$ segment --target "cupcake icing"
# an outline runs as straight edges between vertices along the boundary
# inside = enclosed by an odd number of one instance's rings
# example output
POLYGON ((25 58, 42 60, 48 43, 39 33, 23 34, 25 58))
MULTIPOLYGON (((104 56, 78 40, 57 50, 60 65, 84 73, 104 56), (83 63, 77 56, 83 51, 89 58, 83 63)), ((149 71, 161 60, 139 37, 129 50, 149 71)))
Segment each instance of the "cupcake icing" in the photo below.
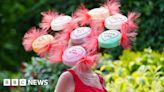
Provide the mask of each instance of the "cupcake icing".
POLYGON ((110 16, 105 19, 105 27, 108 29, 118 30, 122 27, 120 26, 127 21, 127 17, 121 14, 116 14, 111 16, 110 16))
POLYGON ((42 51, 44 49, 43 46, 44 47, 49 44, 54 40, 54 37, 51 35, 43 35, 39 37, 33 41, 32 46, 34 52, 37 52, 42 48, 42 51))
POLYGON ((99 8, 95 8, 90 10, 88 13, 91 17, 91 19, 95 20, 100 19, 104 19, 109 16, 109 12, 108 9, 101 7, 99 8))
POLYGON ((66 25, 70 22, 72 18, 69 16, 60 16, 56 18, 51 22, 51 29, 55 31, 59 31, 64 29, 66 25))
POLYGON ((70 37, 72 42, 72 43, 79 44, 84 42, 85 41, 85 37, 86 39, 91 33, 91 28, 89 27, 80 27, 76 29, 71 33, 70 37))
POLYGON ((99 35, 98 39, 99 45, 100 47, 105 48, 112 48, 118 46, 121 38, 121 33, 119 31, 115 30, 108 30, 106 31, 105 31, 99 35))
POLYGON ((86 52, 84 48, 80 46, 73 46, 65 50, 62 57, 63 63, 69 66, 73 66, 77 64, 80 60, 82 57, 86 55, 86 52))

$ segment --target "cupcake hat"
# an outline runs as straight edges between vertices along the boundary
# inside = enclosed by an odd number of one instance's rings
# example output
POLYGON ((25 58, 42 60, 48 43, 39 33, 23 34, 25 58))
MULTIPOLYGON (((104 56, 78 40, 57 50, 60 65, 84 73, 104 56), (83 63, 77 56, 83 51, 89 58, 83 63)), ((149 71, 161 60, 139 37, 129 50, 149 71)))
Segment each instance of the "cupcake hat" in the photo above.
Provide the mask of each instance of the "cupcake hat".
POLYGON ((83 5, 80 5, 78 9, 70 16, 62 14, 59 14, 58 12, 50 10, 46 12, 41 12, 42 18, 40 25, 39 23, 39 28, 33 27, 26 32, 23 38, 23 42, 22 43, 25 49, 25 51, 32 51, 32 50, 40 56, 45 58, 53 64, 57 62, 62 62, 67 65, 70 66, 74 66, 79 63, 84 63, 87 65, 92 65, 98 58, 98 53, 101 53, 99 48, 106 48, 104 49, 113 48, 119 46, 119 45, 126 49, 127 48, 131 48, 131 44, 133 40, 137 34, 135 30, 138 28, 137 23, 136 25, 135 21, 139 16, 139 14, 134 12, 129 13, 127 17, 121 14, 120 11, 119 6, 120 8, 120 3, 116 0, 106 0, 106 2, 100 6, 100 7, 89 10, 83 5))

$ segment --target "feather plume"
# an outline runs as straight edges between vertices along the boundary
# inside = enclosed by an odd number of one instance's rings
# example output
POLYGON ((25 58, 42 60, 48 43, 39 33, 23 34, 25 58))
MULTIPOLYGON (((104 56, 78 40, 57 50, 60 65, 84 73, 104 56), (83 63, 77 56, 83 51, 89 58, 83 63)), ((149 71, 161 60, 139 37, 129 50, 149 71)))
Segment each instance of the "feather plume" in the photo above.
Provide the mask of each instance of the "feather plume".
POLYGON ((110 14, 112 15, 120 12, 119 6, 120 8, 120 3, 116 0, 105 0, 107 1, 103 4, 103 8, 104 7, 108 9, 110 14))
POLYGON ((135 24, 135 20, 141 15, 138 13, 132 12, 128 14, 128 21, 122 24, 120 31, 121 31, 122 36, 120 44, 122 47, 126 49, 127 48, 131 48, 131 44, 133 40, 136 36, 137 35, 136 30, 138 27, 136 23, 135 24))
POLYGON ((76 19, 77 17, 78 23, 82 26, 88 24, 89 24, 89 23, 91 19, 90 15, 88 14, 88 10, 84 5, 80 5, 76 11, 75 11, 73 15, 76 19))
POLYGON ((40 28, 42 28, 44 30, 48 30, 50 28, 52 20, 56 18, 58 16, 59 16, 57 12, 50 10, 46 11, 48 12, 41 12, 42 18, 42 20, 40 24, 39 23, 40 28))
POLYGON ((78 27, 78 24, 76 20, 75 19, 77 18, 73 17, 72 16, 72 20, 65 26, 64 31, 68 33, 66 34, 70 34, 74 29, 78 27))
POLYGON ((93 55, 98 53, 98 41, 96 37, 90 37, 86 39, 86 40, 82 45, 86 50, 87 51, 87 55, 93 55))
POLYGON ((48 60, 52 63, 61 62, 62 60, 62 55, 65 49, 67 48, 68 44, 68 43, 70 36, 69 34, 71 33, 67 31, 68 32, 62 31, 61 33, 57 33, 54 37, 55 40, 54 41, 52 44, 48 54, 48 60))
POLYGON ((57 62, 61 62, 62 60, 62 56, 64 49, 65 51, 66 46, 62 44, 56 44, 52 45, 52 46, 49 52, 48 56, 48 60, 53 64, 57 62))
MULTIPOLYGON (((98 55, 96 53, 95 55, 89 56, 85 56, 82 58, 81 59, 79 63, 81 64, 85 64, 85 66, 91 66, 93 65, 98 58, 98 55)), ((87 67, 89 68, 91 67, 87 67)))
POLYGON ((42 35, 47 34, 45 30, 36 29, 36 27, 34 27, 30 28, 27 32, 27 34, 26 32, 23 38, 23 43, 22 43, 26 51, 31 51, 32 49, 32 42, 38 37, 42 35))
POLYGON ((97 35, 97 36, 103 32, 104 30, 104 20, 95 20, 91 22, 90 21, 90 25, 93 31, 94 30, 95 31, 95 35, 97 35))

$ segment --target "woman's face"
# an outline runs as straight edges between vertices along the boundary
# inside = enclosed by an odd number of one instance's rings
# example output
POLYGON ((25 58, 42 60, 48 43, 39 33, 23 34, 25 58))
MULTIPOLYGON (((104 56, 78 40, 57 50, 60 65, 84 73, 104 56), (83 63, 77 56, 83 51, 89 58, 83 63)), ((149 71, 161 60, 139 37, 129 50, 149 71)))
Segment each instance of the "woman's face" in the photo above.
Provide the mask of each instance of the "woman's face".
POLYGON ((81 70, 83 71, 87 71, 95 68, 98 63, 100 59, 100 55, 96 55, 94 60, 92 61, 94 62, 88 61, 82 61, 79 63, 74 66, 81 70))

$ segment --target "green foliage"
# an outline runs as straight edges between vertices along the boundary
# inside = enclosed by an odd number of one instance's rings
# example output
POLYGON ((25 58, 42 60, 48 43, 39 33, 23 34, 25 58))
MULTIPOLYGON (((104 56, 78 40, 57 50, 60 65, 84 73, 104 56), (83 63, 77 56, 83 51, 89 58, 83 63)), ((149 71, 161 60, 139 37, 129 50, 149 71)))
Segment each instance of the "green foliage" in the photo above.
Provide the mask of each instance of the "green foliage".
POLYGON ((22 64, 26 67, 23 70, 23 74, 22 74, 23 76, 22 77, 28 80, 28 79, 30 80, 34 79, 43 80, 48 80, 48 85, 44 85, 40 86, 41 85, 34 86, 30 86, 22 87, 22 92, 38 92, 38 90, 42 92, 53 92, 55 88, 55 86, 60 75, 64 70, 68 68, 68 67, 60 63, 54 64, 52 64, 44 59, 35 57, 32 58, 32 63, 30 64, 26 63, 22 64))
POLYGON ((164 52, 161 53, 153 51, 150 49, 146 49, 142 52, 134 52, 127 50, 126 49, 120 57, 119 56, 120 60, 116 61, 110 61, 106 59, 108 57, 107 54, 103 57, 102 58, 103 64, 100 68, 100 70, 95 71, 99 73, 100 73, 104 76, 106 83, 106 87, 108 91, 109 92, 164 92, 164 52))

